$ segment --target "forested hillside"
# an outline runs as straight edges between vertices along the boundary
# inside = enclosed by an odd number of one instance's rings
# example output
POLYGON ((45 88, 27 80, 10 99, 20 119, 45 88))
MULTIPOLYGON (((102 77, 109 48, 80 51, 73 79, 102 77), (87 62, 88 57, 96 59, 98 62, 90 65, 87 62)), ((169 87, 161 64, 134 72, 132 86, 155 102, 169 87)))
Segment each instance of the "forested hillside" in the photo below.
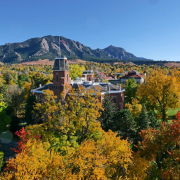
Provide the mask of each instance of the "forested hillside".
MULTIPOLYGON (((0 61, 6 63, 10 63, 26 61, 30 61, 42 59, 47 59, 52 60, 57 56, 59 56, 59 36, 45 36, 41 38, 33 38, 23 42, 19 43, 7 43, 4 45, 0 46, 0 61)), ((108 61, 115 60, 113 61, 124 60, 142 60, 142 58, 139 58, 132 54, 127 52, 122 48, 118 47, 110 46, 104 49, 99 49, 99 48, 94 50, 89 47, 86 46, 77 41, 74 41, 61 36, 61 55, 68 57, 68 59, 80 59, 90 61, 108 61)), ((143 60, 147 60, 145 59, 143 58, 143 60)))

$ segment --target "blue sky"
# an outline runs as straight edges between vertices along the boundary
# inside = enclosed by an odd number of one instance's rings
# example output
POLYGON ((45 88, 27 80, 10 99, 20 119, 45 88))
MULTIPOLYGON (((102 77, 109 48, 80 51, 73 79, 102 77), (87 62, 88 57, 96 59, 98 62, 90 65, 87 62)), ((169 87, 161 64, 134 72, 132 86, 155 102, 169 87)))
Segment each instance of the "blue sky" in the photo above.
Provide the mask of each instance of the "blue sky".
POLYGON ((110 45, 121 47, 137 56, 158 60, 163 60, 180 61, 180 0, 29 0, 0 0, 0 45, 4 45, 6 43, 21 42, 34 37, 42 37, 46 35, 59 35, 79 42, 94 49, 99 48, 104 48, 110 45))

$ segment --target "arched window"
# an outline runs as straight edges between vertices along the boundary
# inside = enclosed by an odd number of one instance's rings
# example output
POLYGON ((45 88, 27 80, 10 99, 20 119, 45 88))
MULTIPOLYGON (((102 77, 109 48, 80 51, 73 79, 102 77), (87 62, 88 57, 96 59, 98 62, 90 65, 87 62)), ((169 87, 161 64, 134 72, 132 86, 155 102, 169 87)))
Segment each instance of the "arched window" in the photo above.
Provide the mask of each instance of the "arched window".
POLYGON ((91 77, 89 77, 89 81, 91 81, 91 77))
POLYGON ((67 75, 67 83, 68 81, 68 73, 67 75))
POLYGON ((116 103, 116 97, 114 95, 113 99, 113 102, 116 103))
POLYGON ((58 74, 56 74, 56 82, 58 82, 58 74))

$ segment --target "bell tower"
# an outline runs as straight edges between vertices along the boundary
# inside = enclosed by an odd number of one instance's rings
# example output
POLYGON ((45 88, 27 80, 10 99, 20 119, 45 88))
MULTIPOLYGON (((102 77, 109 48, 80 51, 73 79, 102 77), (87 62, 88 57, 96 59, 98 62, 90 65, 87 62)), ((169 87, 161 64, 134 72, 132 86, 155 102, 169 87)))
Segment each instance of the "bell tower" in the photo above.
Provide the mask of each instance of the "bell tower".
POLYGON ((54 62, 53 73, 53 84, 50 89, 54 91, 54 95, 57 95, 55 96, 60 97, 60 93, 65 89, 63 88, 67 85, 70 85, 69 68, 68 62, 66 57, 59 57, 61 58, 56 57, 54 62))

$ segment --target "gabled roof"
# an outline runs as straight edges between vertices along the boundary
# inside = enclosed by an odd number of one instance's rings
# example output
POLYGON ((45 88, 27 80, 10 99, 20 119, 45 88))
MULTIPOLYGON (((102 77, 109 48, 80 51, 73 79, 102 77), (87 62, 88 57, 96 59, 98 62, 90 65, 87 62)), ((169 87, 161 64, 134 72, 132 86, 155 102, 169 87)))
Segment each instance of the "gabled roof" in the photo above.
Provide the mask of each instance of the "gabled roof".
POLYGON ((133 73, 140 74, 140 72, 136 70, 132 70, 127 73, 133 73))
POLYGON ((131 78, 140 79, 144 77, 140 74, 136 74, 132 75, 128 74, 124 76, 119 79, 127 79, 131 78))

